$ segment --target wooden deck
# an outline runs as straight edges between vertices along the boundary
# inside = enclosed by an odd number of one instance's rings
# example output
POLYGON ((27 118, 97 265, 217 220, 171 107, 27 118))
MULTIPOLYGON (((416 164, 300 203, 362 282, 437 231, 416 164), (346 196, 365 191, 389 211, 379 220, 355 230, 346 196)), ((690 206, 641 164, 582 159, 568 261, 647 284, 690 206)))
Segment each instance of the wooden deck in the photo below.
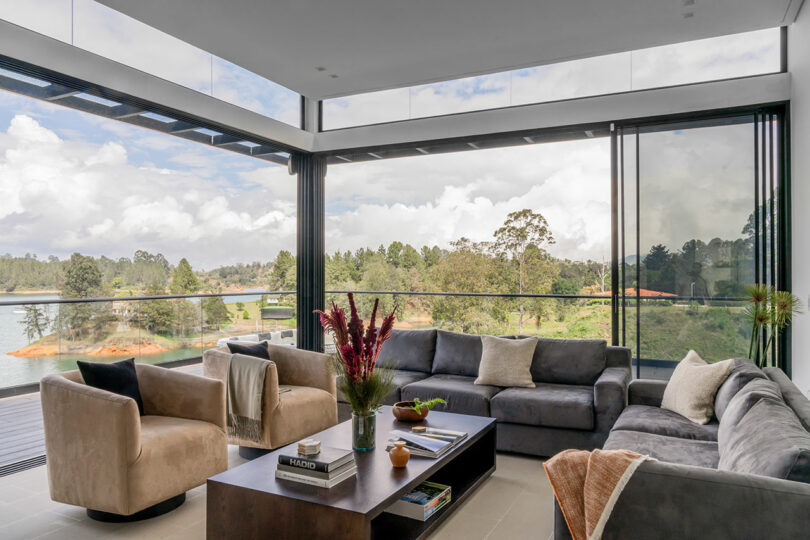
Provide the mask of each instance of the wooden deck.
MULTIPOLYGON (((39 392, 30 394, 0 399, 0 476, 35 466, 43 464, 45 455, 44 432, 39 392)), ((195 364, 187 367, 175 368, 202 376, 202 364, 195 364)))

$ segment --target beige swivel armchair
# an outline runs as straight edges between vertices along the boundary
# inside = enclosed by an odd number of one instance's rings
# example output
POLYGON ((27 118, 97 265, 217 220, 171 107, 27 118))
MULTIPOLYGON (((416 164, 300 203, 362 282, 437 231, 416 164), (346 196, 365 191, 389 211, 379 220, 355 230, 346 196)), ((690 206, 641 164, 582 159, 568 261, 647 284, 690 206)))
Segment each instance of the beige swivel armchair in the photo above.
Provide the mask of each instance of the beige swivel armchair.
MULTIPOLYGON (((310 436, 337 423, 337 409, 335 379, 328 362, 328 356, 320 353, 296 349, 286 346, 267 344, 271 361, 266 371, 262 409, 262 436, 260 441, 228 437, 228 443, 240 446, 240 455, 249 459, 256 457, 268 450, 277 448, 310 436)), ((203 355, 204 375, 226 382, 231 355, 226 348, 206 350, 203 355)))
POLYGON ((86 385, 78 371, 49 375, 41 380, 41 397, 44 420, 47 465, 51 498, 55 501, 85 507, 90 517, 106 521, 131 521, 165 513, 183 503, 186 491, 204 483, 206 479, 227 469, 228 461, 225 429, 224 384, 220 381, 151 365, 136 364, 136 369, 145 415, 140 417, 136 402, 130 398, 86 385))

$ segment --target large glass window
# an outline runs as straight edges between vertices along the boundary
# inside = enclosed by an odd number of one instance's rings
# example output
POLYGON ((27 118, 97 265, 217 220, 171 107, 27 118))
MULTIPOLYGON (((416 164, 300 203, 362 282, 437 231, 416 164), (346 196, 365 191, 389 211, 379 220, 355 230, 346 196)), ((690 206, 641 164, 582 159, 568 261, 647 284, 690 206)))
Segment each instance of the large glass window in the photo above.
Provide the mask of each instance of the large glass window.
POLYGON ((569 99, 777 72, 780 68, 780 29, 763 30, 601 56, 399 89, 367 93, 325 100, 323 104, 323 128, 327 130, 447 114, 569 99))
MULTIPOLYGON (((326 278, 327 291, 378 291, 357 295, 366 314, 374 297, 380 296, 386 310, 397 306, 399 328, 439 328, 476 333, 537 335, 610 339, 610 225, 610 139, 597 138, 401 158, 330 166, 326 181, 327 243, 326 278), (416 292, 432 294, 384 294, 388 291, 416 292), (484 293, 480 296, 463 296, 468 293, 484 293)), ((328 298, 346 303, 343 293, 329 293, 328 298)))
POLYGON ((627 128, 621 133, 624 198, 624 241, 623 266, 624 316, 623 339, 640 361, 640 375, 667 378, 673 367, 692 348, 709 361, 748 356, 751 323, 745 315, 747 285, 758 283, 777 284, 771 268, 776 268, 777 255, 769 240, 773 232, 773 220, 758 219, 757 212, 770 209, 778 191, 773 160, 765 167, 760 159, 772 160, 779 150, 774 145, 778 128, 775 118, 756 123, 753 115, 711 121, 627 128), (756 145, 763 137, 770 138, 770 147, 763 153, 756 145), (756 250, 765 242, 768 248, 756 250))
POLYGON ((298 127, 300 120, 300 96, 291 90, 108 7, 93 0, 30 0, 24 1, 0 0, 0 18, 123 64, 227 102, 298 127))
POLYGON ((0 92, 0 295, 0 357, 0 388, 36 382, 47 373, 75 369, 77 359, 89 357, 96 361, 114 361, 131 357, 147 364, 196 357, 225 337, 263 335, 278 342, 295 343, 295 295, 262 295, 258 291, 294 289, 294 254, 296 234, 295 180, 283 166, 6 92, 0 92), (169 294, 210 294, 214 296, 147 300, 142 297, 169 294), (59 299, 110 298, 114 300, 58 304, 59 299))

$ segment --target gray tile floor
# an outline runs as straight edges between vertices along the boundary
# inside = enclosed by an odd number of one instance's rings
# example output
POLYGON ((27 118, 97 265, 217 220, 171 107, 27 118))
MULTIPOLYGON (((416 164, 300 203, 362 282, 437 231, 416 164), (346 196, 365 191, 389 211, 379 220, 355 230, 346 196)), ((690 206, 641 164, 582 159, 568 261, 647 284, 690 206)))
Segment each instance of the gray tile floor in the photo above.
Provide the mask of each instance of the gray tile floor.
MULTIPOLYGON (((106 524, 87 519, 84 509, 53 502, 49 498, 46 468, 43 466, 0 478, 0 539, 7 540, 25 539, 58 539, 62 540, 106 538, 159 539, 205 539, 205 516, 206 496, 205 485, 188 492, 186 504, 171 513, 143 522, 124 524, 106 524)), ((431 537, 437 540, 520 539, 545 540, 551 536, 553 515, 553 496, 540 460, 512 455, 498 455, 497 470, 431 537)), ((243 462, 234 447, 229 447, 230 466, 237 466, 243 462)))

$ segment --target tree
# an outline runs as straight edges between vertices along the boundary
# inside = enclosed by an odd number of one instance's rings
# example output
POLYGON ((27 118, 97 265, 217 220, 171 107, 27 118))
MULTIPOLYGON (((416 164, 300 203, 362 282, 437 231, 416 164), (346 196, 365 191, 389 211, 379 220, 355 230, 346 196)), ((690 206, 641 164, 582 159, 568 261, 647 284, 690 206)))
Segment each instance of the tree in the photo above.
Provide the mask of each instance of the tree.
POLYGON ((24 328, 29 344, 36 337, 41 340, 51 323, 50 318, 44 308, 36 305, 23 306, 25 313, 23 320, 19 321, 24 328))
POLYGON ((658 244, 651 247, 649 254, 644 259, 644 265, 649 270, 658 271, 664 268, 665 265, 669 262, 671 255, 667 248, 663 244, 658 244))
POLYGON ((287 288, 294 289, 296 284, 294 280, 295 274, 296 262, 295 258, 289 251, 280 250, 274 262, 270 276, 269 285, 272 290, 287 290, 287 288), (291 276, 293 277, 292 283, 288 282, 291 276))
POLYGON ((90 297, 101 288, 102 280, 102 274, 95 260, 89 256, 84 256, 75 252, 65 266, 62 288, 62 296, 66 298, 86 298, 90 297))
MULTIPOLYGON (((518 264, 518 293, 523 294, 526 288, 526 258, 528 247, 533 246, 540 250, 545 246, 554 244, 555 241, 545 218, 540 214, 527 209, 509 213, 503 226, 494 232, 496 250, 510 255, 518 264)), ((519 332, 522 332, 524 313, 524 300, 521 296, 519 300, 519 332)))
MULTIPOLYGON (((139 301, 140 322, 144 328, 153 333, 165 334, 171 332, 174 321, 174 310, 171 302, 167 299, 155 299, 151 300, 143 300, 139 301)), ((166 294, 164 288, 158 284, 152 284, 147 287, 145 292, 147 296, 158 296, 166 294)))
POLYGON ((422 258, 415 248, 409 244, 407 244, 402 248, 399 259, 402 268, 409 269, 418 267, 422 262, 422 258))
POLYGON ((249 312, 246 310, 244 310, 242 314, 242 318, 245 320, 249 320, 250 316, 249 317, 249 312))
POLYGON ((389 246, 386 253, 386 257, 387 261, 395 267, 399 267, 401 263, 401 259, 400 259, 403 248, 403 244, 398 241, 393 241, 389 246))
POLYGON ((202 308, 205 315, 206 323, 220 329, 221 325, 231 322, 230 314, 223 300, 220 296, 202 298, 202 308))
POLYGON ((170 290, 171 294, 193 294, 200 290, 200 284, 187 259, 182 258, 173 272, 171 277, 170 290))
MULTIPOLYGON (((97 263, 92 257, 74 253, 65 265, 62 286, 62 297, 67 298, 86 298, 98 295, 102 288, 102 274, 97 263)), ((75 303, 75 304, 60 304, 58 321, 71 336, 81 336, 87 329, 87 325, 95 317, 99 317, 99 322, 105 325, 109 318, 109 306, 105 303, 75 303)), ((97 326, 91 330, 99 331, 101 327, 97 326)))

